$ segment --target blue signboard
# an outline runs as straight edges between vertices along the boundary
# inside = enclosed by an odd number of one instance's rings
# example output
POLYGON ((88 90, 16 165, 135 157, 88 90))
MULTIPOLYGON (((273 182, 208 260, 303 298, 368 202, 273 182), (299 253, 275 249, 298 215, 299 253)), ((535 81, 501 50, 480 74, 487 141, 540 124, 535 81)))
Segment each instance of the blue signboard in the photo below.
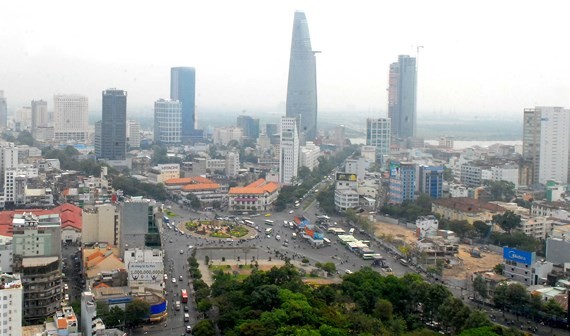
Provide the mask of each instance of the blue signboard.
POLYGON ((319 232, 315 232, 314 235, 313 239, 316 240, 322 240, 324 238, 323 233, 319 232))
POLYGON ((526 265, 530 265, 534 262, 535 256, 535 252, 529 252, 511 248, 504 247, 503 250, 503 257, 505 260, 526 264, 526 265))
POLYGON ((110 298, 106 301, 110 305, 126 303, 129 303, 133 301, 132 297, 123 297, 119 298, 110 298))
POLYGON ((166 311, 167 307, 167 303, 165 299, 164 301, 160 302, 161 303, 155 304, 150 306, 150 311, 151 315, 160 314, 166 311))

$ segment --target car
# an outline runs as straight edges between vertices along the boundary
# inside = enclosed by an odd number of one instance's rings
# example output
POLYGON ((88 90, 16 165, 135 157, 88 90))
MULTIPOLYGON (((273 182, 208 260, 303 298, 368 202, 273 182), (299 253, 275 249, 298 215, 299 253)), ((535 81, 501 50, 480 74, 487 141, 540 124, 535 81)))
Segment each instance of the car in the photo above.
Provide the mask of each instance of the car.
POLYGON ((189 245, 188 244, 188 249, 193 249, 194 247, 195 246, 189 245))
POLYGON ((64 285, 64 290, 68 290, 69 288, 68 284, 66 282, 64 285))
POLYGON ((281 238, 281 236, 280 235, 276 235, 275 238, 278 242, 281 238))
POLYGON ((192 327, 190 325, 186 325, 186 330, 185 328, 186 332, 187 333, 191 333, 192 331, 192 327))
POLYGON ((181 248, 180 253, 181 254, 185 253, 184 252, 181 248))
POLYGON ((170 243, 174 242, 170 239, 169 242, 170 243))
POLYGON ((175 277, 172 278, 172 283, 176 283, 177 282, 175 277))
POLYGON ((353 274, 353 272, 351 270, 347 269, 345 271, 346 274, 353 274))
POLYGON ((290 210, 289 213, 289 214, 293 214, 294 212, 294 210, 290 210))
POLYGON ((181 274, 179 277, 179 281, 183 281, 183 277, 181 274))
POLYGON ((263 216, 267 217, 271 217, 271 213, 268 213, 263 216))
POLYGON ((189 312, 189 307, 188 306, 184 306, 184 312, 189 312))
POLYGON ((165 281, 168 280, 168 276, 169 275, 165 274, 164 273, 163 278, 165 281))
POLYGON ((67 294, 65 294, 64 299, 65 301, 69 301, 69 295, 67 294))

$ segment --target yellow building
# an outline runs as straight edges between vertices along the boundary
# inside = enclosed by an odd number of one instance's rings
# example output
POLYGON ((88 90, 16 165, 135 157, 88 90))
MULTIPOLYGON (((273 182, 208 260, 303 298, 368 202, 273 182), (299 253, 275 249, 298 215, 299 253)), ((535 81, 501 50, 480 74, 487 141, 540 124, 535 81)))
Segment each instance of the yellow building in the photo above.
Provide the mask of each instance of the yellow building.
POLYGON ((464 220, 471 224, 472 224, 476 221, 481 221, 486 222, 491 221, 494 215, 504 213, 506 209, 498 205, 470 198, 445 198, 432 201, 432 212, 439 215, 443 218, 450 220, 456 220, 460 221, 464 220))

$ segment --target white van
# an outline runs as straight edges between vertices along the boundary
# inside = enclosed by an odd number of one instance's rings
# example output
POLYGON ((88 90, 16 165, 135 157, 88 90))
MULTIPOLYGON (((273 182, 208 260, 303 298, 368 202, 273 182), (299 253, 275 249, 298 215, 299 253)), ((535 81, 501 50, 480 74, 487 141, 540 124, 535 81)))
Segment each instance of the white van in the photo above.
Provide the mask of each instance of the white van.
POLYGON ((349 235, 353 235, 353 234, 355 230, 355 228, 351 228, 349 231, 349 235))
POLYGON ((189 322, 190 321, 190 317, 188 313, 184 313, 184 320, 185 322, 189 322))

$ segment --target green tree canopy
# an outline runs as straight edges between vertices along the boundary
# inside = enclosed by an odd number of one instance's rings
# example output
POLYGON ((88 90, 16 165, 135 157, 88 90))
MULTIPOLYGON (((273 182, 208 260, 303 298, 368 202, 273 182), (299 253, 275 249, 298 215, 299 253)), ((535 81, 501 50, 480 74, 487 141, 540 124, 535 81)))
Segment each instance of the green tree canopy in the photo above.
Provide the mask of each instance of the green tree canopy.
POLYGON ((125 325, 132 328, 140 325, 144 323, 148 318, 150 311, 150 307, 149 303, 140 299, 136 299, 131 302, 127 304, 124 314, 125 316, 125 325))
POLYGON ((510 234, 512 230, 521 227, 521 216, 516 214, 512 211, 506 211, 505 213, 501 214, 494 215, 492 218, 494 223, 498 224, 501 229, 510 234))

